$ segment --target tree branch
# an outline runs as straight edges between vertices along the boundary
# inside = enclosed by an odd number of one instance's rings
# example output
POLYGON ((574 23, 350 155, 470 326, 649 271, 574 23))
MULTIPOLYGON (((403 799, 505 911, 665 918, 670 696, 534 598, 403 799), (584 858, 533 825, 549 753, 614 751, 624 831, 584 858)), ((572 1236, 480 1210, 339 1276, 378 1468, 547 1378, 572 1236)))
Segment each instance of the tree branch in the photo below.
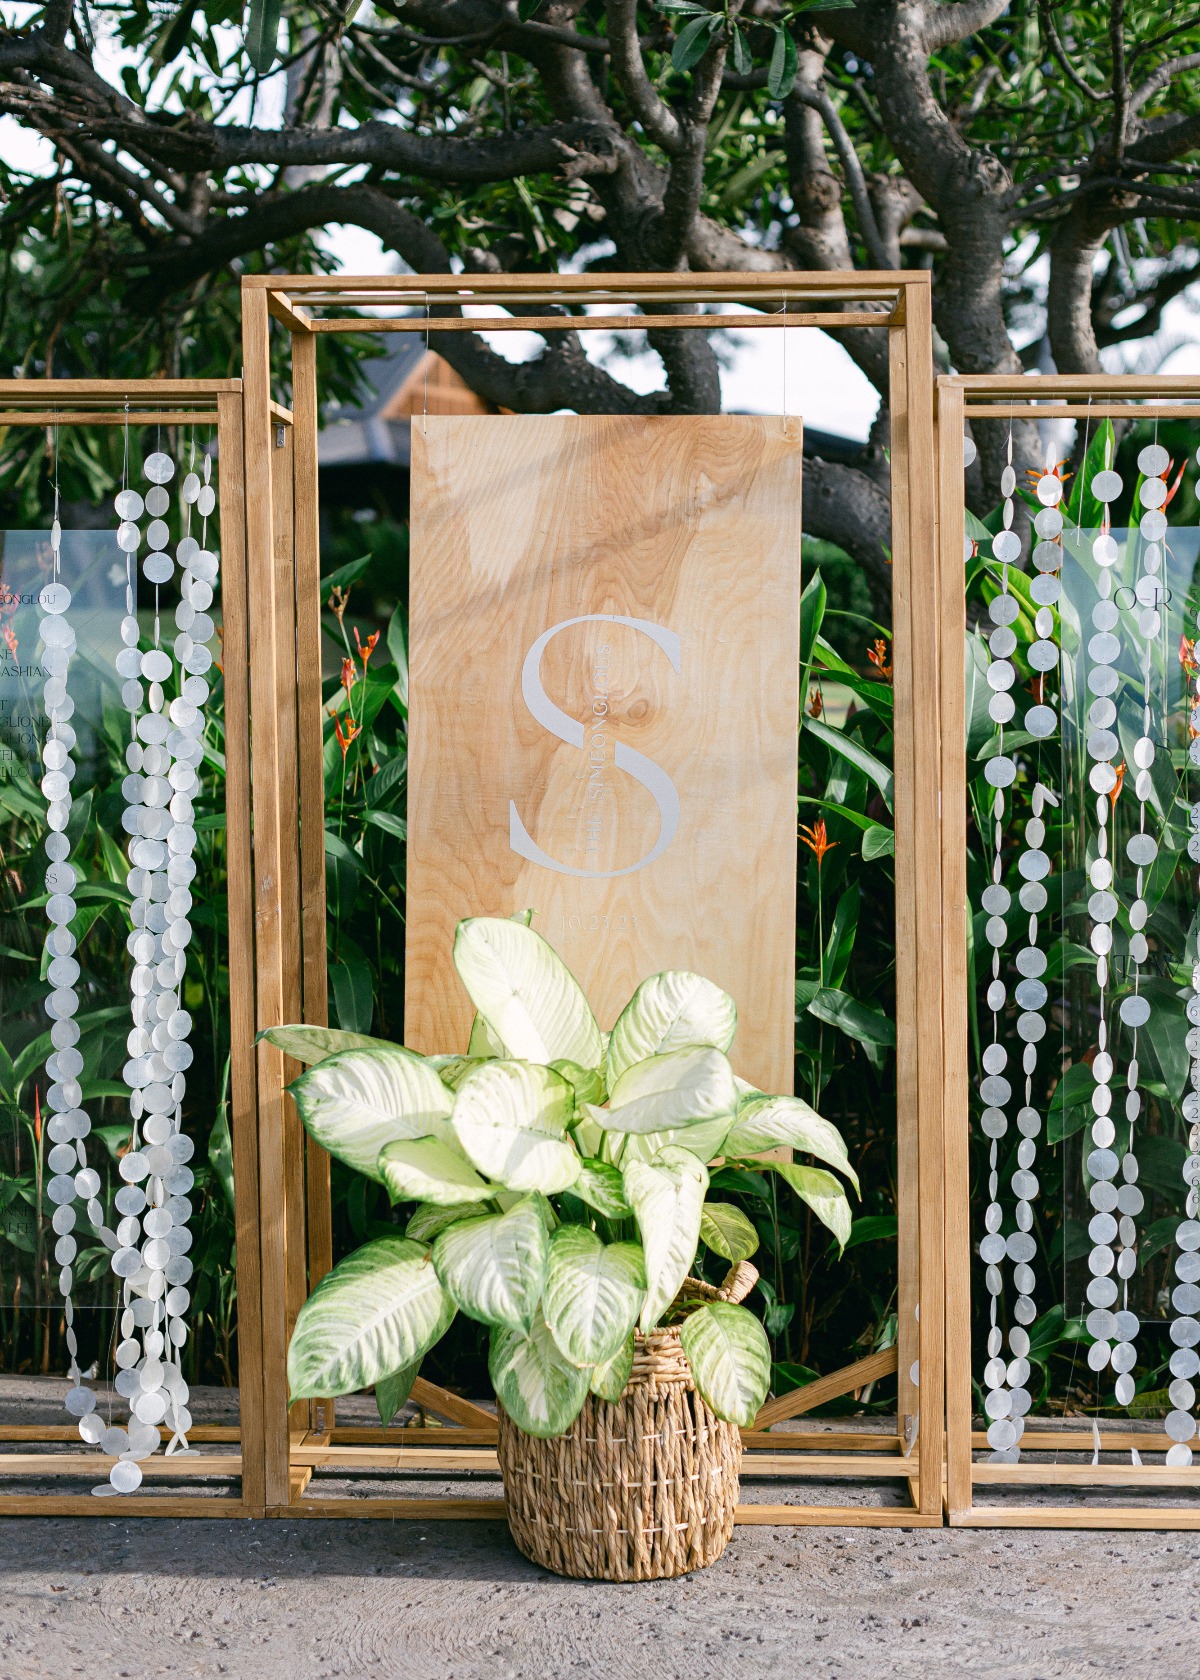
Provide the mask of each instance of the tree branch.
POLYGON ((684 142, 681 126, 674 112, 660 99, 647 74, 637 31, 637 0, 607 0, 606 11, 613 68, 633 114, 648 134, 669 154, 679 151, 684 142))
POLYGON ((935 4, 929 9, 925 32, 926 51, 932 53, 946 46, 965 39, 998 20, 1008 8, 1011 0, 954 0, 954 3, 935 4))

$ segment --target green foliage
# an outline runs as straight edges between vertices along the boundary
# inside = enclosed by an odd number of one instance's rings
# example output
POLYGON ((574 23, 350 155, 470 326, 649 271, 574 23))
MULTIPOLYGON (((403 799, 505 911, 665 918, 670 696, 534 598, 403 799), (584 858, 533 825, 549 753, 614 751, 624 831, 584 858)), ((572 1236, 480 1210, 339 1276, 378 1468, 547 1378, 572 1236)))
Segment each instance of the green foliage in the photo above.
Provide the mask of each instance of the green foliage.
MULTIPOLYGON (((625 1013, 619 1076, 605 1089, 609 1053, 581 991, 555 951, 522 919, 475 918, 458 924, 454 962, 500 1053, 480 1058, 460 1082, 454 1057, 426 1060, 389 1044, 335 1051, 296 1080, 293 1091, 309 1134, 343 1161, 387 1184, 395 1198, 420 1202, 403 1238, 377 1238, 336 1265, 300 1311, 288 1356, 293 1396, 349 1393, 406 1370, 427 1356, 457 1309, 490 1329, 489 1371, 498 1396, 521 1429, 555 1435, 570 1426, 593 1382, 613 1391, 634 1323, 646 1334, 663 1321, 682 1323, 694 1350, 696 1384, 718 1416, 748 1424, 766 1397, 771 1357, 763 1329, 745 1308, 700 1309, 680 1293, 702 1242, 735 1263, 754 1251, 758 1239, 749 1218, 725 1202, 706 1209, 707 1161, 717 1155, 743 1101, 725 1052, 732 1034, 733 1002, 695 975, 664 973, 643 983, 625 1013), (576 1107, 572 1085, 528 1051, 581 1055, 603 1101, 576 1107), (589 1149, 620 1179, 620 1198, 580 1148, 577 1134, 586 1127, 589 1149), (586 1165, 592 1202, 609 1200, 612 1214, 571 1193, 586 1165)), ((843 1243, 852 1220, 845 1192, 832 1174, 789 1161, 769 1164, 843 1243)), ((802 1104, 786 1139, 849 1166, 835 1130, 802 1104)))

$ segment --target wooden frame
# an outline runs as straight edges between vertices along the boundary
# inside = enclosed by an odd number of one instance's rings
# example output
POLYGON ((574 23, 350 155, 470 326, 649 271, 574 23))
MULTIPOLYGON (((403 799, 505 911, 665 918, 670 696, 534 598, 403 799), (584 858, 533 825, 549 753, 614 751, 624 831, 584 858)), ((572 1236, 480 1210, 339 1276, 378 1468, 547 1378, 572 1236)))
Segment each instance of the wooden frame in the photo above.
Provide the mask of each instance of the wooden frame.
MULTIPOLYGON (((928 273, 912 270, 894 273, 573 275, 257 276, 243 278, 248 570, 257 610, 251 623, 257 1024, 326 1020, 325 931, 318 536, 316 339, 322 333, 714 327, 706 306, 740 302, 755 312, 732 317, 738 329, 817 326, 827 330, 887 330, 889 340, 896 724, 896 902, 898 1045, 899 1345, 765 1407, 757 1429, 744 1433, 749 1477, 769 1463, 812 1478, 899 1475, 911 1501, 901 1507, 742 1505, 739 1521, 917 1527, 942 1522, 942 1040, 938 769, 936 628, 927 609, 935 588, 931 311, 928 273), (896 1435, 869 1438, 874 1454, 856 1449, 861 1437, 815 1433, 768 1436, 768 1426, 898 1369, 900 1429, 896 1435), (295 449, 289 457, 271 399, 271 318, 290 339, 295 449), (563 306, 601 306, 602 315, 536 313, 563 306), (463 317, 463 307, 490 309, 487 319, 463 317), (919 1362, 923 1419, 912 1372, 919 1362)), ((284 1088, 298 1070, 268 1043, 258 1045, 266 1492, 267 1511, 288 1516, 495 1517, 504 1509, 497 1501, 303 1497, 316 1468, 405 1464, 417 1472, 444 1475, 450 1450, 461 1470, 490 1468, 493 1415, 419 1381, 413 1397, 456 1427, 436 1431, 437 1447, 416 1445, 434 1433, 338 1427, 330 1401, 287 1406, 286 1354, 289 1332, 306 1294, 332 1265, 328 1156, 308 1144, 284 1088)))
MULTIPOLYGON (((967 1017, 967 945, 965 691, 962 646, 965 632, 963 450, 965 420, 1200 418, 1200 380, 1192 376, 981 376, 939 377, 936 389, 939 533, 937 615, 940 636, 942 836, 944 927, 942 994, 945 1004, 946 1416, 946 1512, 950 1526, 1199 1529, 1200 1508, 1138 1506, 989 1505, 975 1502, 975 1490, 986 1487, 1096 1487, 1141 1490, 1200 1487, 1200 1468, 1176 1470, 1158 1466, 1023 1463, 1004 1465, 973 1463, 973 1449, 986 1447, 986 1436, 972 1429, 971 1269, 973 1263, 968 1149, 970 1093, 967 1017)), ((1039 1431, 1030 1417, 1023 1442, 1028 1449, 1091 1454, 1095 1443, 1091 1431, 1039 1431)), ((1102 1435, 1108 1450, 1166 1450, 1168 1438, 1113 1429, 1102 1435)))
POLYGON ((225 1450, 193 1459, 151 1459, 141 1466, 148 1479, 238 1478, 237 1494, 136 1494, 122 1497, 116 1505, 89 1495, 9 1494, 3 1491, 6 1477, 105 1476, 112 1461, 92 1452, 36 1451, 37 1446, 80 1441, 72 1425, 0 1427, 0 1442, 29 1444, 26 1452, 0 1450, 0 1515, 173 1516, 231 1517, 264 1514, 262 1357, 258 1238, 257 1086, 253 1051, 254 933, 250 881, 250 786, 248 605, 245 534, 242 385, 240 380, 4 380, 0 382, 0 426, 205 425, 215 429, 220 460, 219 499, 226 732, 230 1006, 232 1058, 230 1124, 236 1186, 240 1427, 200 1426, 191 1431, 192 1441, 221 1444, 225 1450))

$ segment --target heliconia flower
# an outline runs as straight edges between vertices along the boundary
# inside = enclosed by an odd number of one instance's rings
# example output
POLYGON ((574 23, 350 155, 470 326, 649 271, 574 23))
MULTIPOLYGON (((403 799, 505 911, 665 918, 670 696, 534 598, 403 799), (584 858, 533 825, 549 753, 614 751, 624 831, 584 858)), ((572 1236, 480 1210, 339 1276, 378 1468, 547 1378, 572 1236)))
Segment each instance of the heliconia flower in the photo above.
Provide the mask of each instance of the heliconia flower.
POLYGON ((344 761, 350 746, 361 732, 361 725, 357 724, 351 716, 347 721, 345 732, 342 727, 342 719, 340 714, 335 716, 335 733, 344 761))
POLYGON ((1126 772, 1126 764, 1124 759, 1116 769, 1116 783, 1109 795, 1110 801, 1114 806, 1121 792, 1126 772))
POLYGON ((828 841, 825 817, 820 817, 811 825, 799 825, 799 836, 802 841, 814 854, 820 869, 827 851, 839 843, 828 841))
POLYGON ((347 656, 342 660, 341 671, 341 685, 348 695, 359 679, 353 658, 347 656))
POLYGON ((349 590, 335 585, 331 590, 328 604, 341 624, 349 601, 349 590))
MULTIPOLYGON (((1162 507, 1165 509, 1173 499, 1178 491, 1182 482, 1187 462, 1185 457, 1173 482, 1169 487, 1162 507)), ((1162 476, 1165 480, 1170 473, 1174 461, 1169 461, 1166 469, 1162 476)))
POLYGON ((892 664, 888 660, 889 651, 887 642, 882 638, 877 638, 867 652, 868 661, 877 668, 881 677, 886 681, 891 681, 893 672, 892 664))
POLYGON ((821 719, 823 712, 823 698, 819 688, 814 688, 810 696, 807 707, 808 715, 816 719, 821 719))
POLYGON ((35 1141, 40 1144, 42 1136, 42 1120, 40 1106, 40 1097, 39 1088, 35 1084, 34 1091, 34 1131, 35 1141))
POLYGON ((19 644, 18 639, 11 625, 4 625, 2 633, 3 639, 8 648, 9 652, 15 657, 18 653, 19 644))
POLYGON ((1195 675, 1200 668, 1195 651, 1196 644, 1194 640, 1181 633, 1179 649, 1179 662, 1183 670, 1189 675, 1195 675))
POLYGON ((356 646, 365 669, 380 638, 380 634, 378 630, 372 633, 364 646, 360 639, 358 628, 354 627, 354 634, 356 646))

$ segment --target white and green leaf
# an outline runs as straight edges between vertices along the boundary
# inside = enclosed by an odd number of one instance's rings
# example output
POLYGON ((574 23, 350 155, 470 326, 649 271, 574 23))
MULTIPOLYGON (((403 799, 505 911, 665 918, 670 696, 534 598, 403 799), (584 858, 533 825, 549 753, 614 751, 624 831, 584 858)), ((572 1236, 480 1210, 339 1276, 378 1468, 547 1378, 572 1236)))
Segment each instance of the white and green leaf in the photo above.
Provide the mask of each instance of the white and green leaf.
POLYGON ((448 1205, 424 1204, 418 1206, 405 1227, 405 1236, 430 1245, 441 1232, 463 1219, 475 1219, 481 1216, 481 1208, 478 1203, 460 1202, 448 1205))
POLYGON ((595 1018, 583 992, 560 957, 539 934, 517 922, 477 916, 458 923, 454 947, 454 964, 478 1011, 511 1057, 544 1064, 564 1057, 585 1067, 599 1067, 602 1055, 602 1041, 595 1018))
POLYGON ((600 1068, 587 1068, 568 1059, 559 1058, 548 1065, 572 1086, 576 1107, 585 1102, 596 1104, 603 1102, 605 1094, 604 1079, 600 1068))
POLYGON ((698 1246, 703 1206, 710 1179, 705 1166, 694 1156, 675 1145, 662 1150, 654 1162, 633 1161, 623 1172, 625 1194, 634 1212, 642 1242, 648 1291, 639 1317, 643 1334, 653 1327, 673 1301, 694 1260, 698 1246))
POLYGON ((790 1162, 766 1161, 761 1163, 762 1168, 772 1170, 782 1177, 836 1237, 839 1248, 843 1248, 850 1234, 852 1222, 852 1212, 842 1184, 832 1174, 818 1168, 812 1168, 790 1162))
POLYGON ((333 1054, 350 1049, 388 1049, 399 1048, 388 1041, 350 1031, 305 1024, 294 1024, 269 1028, 258 1034, 258 1041, 267 1041, 291 1058, 306 1064, 318 1063, 333 1054))
POLYGON ((533 1436, 548 1437, 563 1433, 574 1421, 586 1400, 591 1371, 577 1366, 563 1356, 545 1323, 539 1317, 528 1333, 498 1328, 490 1332, 489 1373, 496 1396, 518 1428, 533 1436))
POLYGON ((690 1047, 650 1057, 626 1069, 611 1089, 608 1109, 587 1106, 588 1116, 609 1131, 636 1134, 659 1132, 721 1117, 734 1117, 739 1097, 727 1056, 712 1047, 690 1047))
POLYGON ((451 1092, 456 1092, 463 1081, 474 1069, 492 1058, 472 1055, 463 1056, 442 1054, 427 1058, 429 1065, 435 1069, 442 1081, 451 1092))
POLYGON ((700 1239, 712 1251, 730 1263, 735 1264, 752 1256, 761 1244, 758 1233, 752 1222, 742 1210, 731 1204, 706 1202, 702 1211, 700 1239))
POLYGON ((759 1320, 744 1307, 728 1303, 711 1303, 690 1314, 680 1326, 680 1340, 700 1393, 718 1418, 743 1428, 750 1428, 768 1394, 771 1374, 771 1353, 767 1336, 759 1320))
POLYGON ((756 1094, 740 1102, 733 1125, 725 1141, 725 1153, 731 1157, 747 1157, 785 1146, 810 1154, 841 1170, 859 1188, 858 1178, 849 1160, 844 1141, 837 1129, 800 1098, 756 1094))
POLYGON ((562 1225, 551 1238, 543 1302, 545 1321, 561 1352, 575 1364, 592 1367, 612 1360, 630 1335, 645 1295, 645 1274, 642 1250, 634 1243, 605 1244, 593 1231, 579 1225, 562 1225))
POLYGON ((687 971, 663 971, 642 982, 616 1021, 607 1049, 607 1077, 610 1088, 628 1068, 647 1058, 691 1046, 709 1046, 728 1052, 736 1032, 737 1012, 732 998, 708 979, 687 971))
POLYGON ((632 1372, 635 1349, 635 1337, 632 1332, 610 1360, 598 1366, 593 1370, 589 1386, 592 1393, 602 1399, 615 1404, 621 1399, 632 1372))
POLYGON ((578 1177, 571 1187, 572 1193, 606 1218, 619 1219, 628 1217, 631 1211, 625 1196, 621 1172, 614 1166, 596 1159, 585 1158, 580 1161, 578 1177))
POLYGON ((454 1304, 440 1283, 426 1246, 399 1236, 386 1236, 366 1244, 343 1261, 322 1279, 300 1309, 288 1351, 288 1377, 291 1399, 345 1395, 365 1389, 418 1362, 441 1337, 454 1317, 454 1304))
POLYGON ((420 1057, 398 1046, 388 1045, 371 1049, 353 1049, 335 1053, 300 1075, 289 1087, 306 1130, 315 1141, 346 1164, 374 1180, 380 1181, 379 1154, 391 1142, 433 1136, 450 1137, 448 1122, 454 1100, 435 1070, 420 1057))
POLYGON ((685 1149, 707 1164, 724 1153, 725 1143, 733 1117, 725 1115, 712 1120, 700 1121, 692 1125, 646 1134, 631 1134, 624 1136, 619 1158, 622 1168, 634 1160, 650 1161, 666 1147, 676 1146, 685 1149))
POLYGON ((495 1186, 484 1181, 458 1147, 439 1138, 427 1137, 388 1144, 379 1157, 379 1175, 394 1202, 414 1200, 448 1208, 461 1204, 486 1201, 495 1195, 495 1186))
POLYGON ((408 1399, 420 1368, 419 1359, 390 1376, 378 1380, 375 1385, 375 1398, 381 1422, 386 1428, 408 1399))
POLYGON ((455 1100, 452 1119, 453 1131, 475 1167, 511 1190, 537 1190, 548 1196, 570 1188, 579 1173, 579 1155, 565 1134, 574 1110, 570 1085, 547 1067, 511 1060, 484 1063, 465 1079, 455 1100))
POLYGON ((542 1212, 535 1199, 527 1197, 509 1212, 461 1221, 441 1233, 433 1245, 433 1261, 444 1287, 463 1313, 489 1326, 528 1330, 536 1312, 547 1273, 548 1241, 542 1212))

